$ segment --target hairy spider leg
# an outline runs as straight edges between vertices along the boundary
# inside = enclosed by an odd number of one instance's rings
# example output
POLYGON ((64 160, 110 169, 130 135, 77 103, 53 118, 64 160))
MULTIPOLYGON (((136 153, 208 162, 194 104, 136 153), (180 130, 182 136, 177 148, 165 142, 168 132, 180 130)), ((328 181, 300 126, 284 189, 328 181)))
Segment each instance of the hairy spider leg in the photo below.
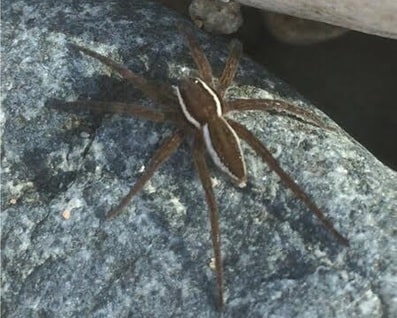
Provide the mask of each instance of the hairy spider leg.
POLYGON ((235 77, 239 65, 239 61, 242 54, 242 45, 240 41, 234 39, 231 43, 231 48, 227 59, 225 65, 224 69, 218 83, 217 88, 218 95, 223 99, 225 92, 232 82, 235 77))
POLYGON ((239 137, 246 141, 250 147, 254 150, 271 169, 277 173, 280 178, 288 187, 310 210, 321 222, 326 229, 342 244, 349 247, 349 241, 335 229, 333 225, 320 210, 320 209, 288 174, 284 171, 268 149, 247 129, 242 125, 230 119, 226 119, 233 128, 239 137))
POLYGON ((62 109, 66 110, 70 110, 70 106, 75 107, 87 109, 95 112, 108 113, 108 112, 112 113, 127 114, 135 117, 157 122, 172 121, 172 117, 166 115, 169 114, 156 110, 148 109, 148 108, 133 104, 116 102, 87 101, 81 100, 83 101, 78 101, 62 103, 58 103, 56 106, 62 109))
POLYGON ((211 182, 209 169, 208 168, 205 157, 205 147, 201 131, 196 133, 193 145, 193 156, 196 168, 197 171, 204 190, 209 212, 211 228, 211 236, 214 253, 218 298, 218 308, 223 308, 223 270, 221 258, 221 245, 220 232, 218 218, 218 210, 216 201, 211 182))
POLYGON ((106 215, 107 219, 113 218, 117 216, 122 212, 124 208, 131 200, 143 187, 151 178, 153 175, 165 161, 167 159, 173 154, 180 145, 184 138, 182 131, 178 131, 166 139, 158 150, 156 151, 151 160, 148 167, 130 190, 128 194, 123 198, 117 206, 109 211, 106 215))
POLYGON ((335 129, 326 124, 321 118, 313 113, 289 103, 281 100, 265 99, 236 99, 224 102, 224 113, 228 113, 230 112, 237 111, 258 110, 268 112, 274 112, 280 115, 285 115, 295 117, 301 120, 306 123, 331 131, 335 131, 335 129))
POLYGON ((193 35, 181 25, 177 25, 179 30, 184 36, 188 45, 192 57, 196 65, 200 75, 201 79, 208 84, 212 84, 213 77, 212 68, 207 58, 207 57, 201 49, 199 45, 193 35))
MULTIPOLYGON (((231 48, 222 74, 218 82, 216 90, 220 97, 223 97, 226 90, 230 85, 234 78, 238 67, 239 62, 242 52, 242 46, 239 41, 234 39, 231 43, 231 48)), ((180 26, 179 27, 180 32, 184 35, 186 39, 192 56, 199 71, 201 78, 207 83, 212 84, 213 80, 213 75, 211 66, 206 56, 202 50, 200 46, 192 35, 185 29, 180 26)))
POLYGON ((173 92, 172 87, 165 86, 161 86, 140 76, 127 68, 111 59, 89 49, 73 43, 70 44, 78 50, 98 60, 104 64, 111 68, 121 75, 121 77, 133 84, 136 87, 149 97, 163 106, 166 107, 170 104, 174 106, 177 104, 176 98, 173 92))

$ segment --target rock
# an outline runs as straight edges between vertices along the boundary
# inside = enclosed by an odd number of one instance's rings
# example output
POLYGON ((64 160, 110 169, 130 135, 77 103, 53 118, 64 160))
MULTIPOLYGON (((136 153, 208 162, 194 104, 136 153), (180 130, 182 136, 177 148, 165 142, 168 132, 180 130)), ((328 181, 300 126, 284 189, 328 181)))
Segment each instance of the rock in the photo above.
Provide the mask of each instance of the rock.
POLYGON ((189 14, 191 18, 198 27, 210 32, 222 34, 230 34, 235 32, 239 29, 243 22, 242 15, 240 11, 240 6, 238 3, 218 0, 215 1, 211 0, 193 0, 189 6, 189 14))
POLYGON ((341 36, 347 33, 347 29, 342 28, 320 22, 298 18, 286 15, 263 11, 262 13, 267 29, 277 40, 288 44, 297 45, 308 45, 327 41, 341 36))
POLYGON ((296 17, 325 23, 365 33, 396 39, 397 37, 397 2, 394 0, 385 0, 381 2, 376 2, 368 0, 347 0, 332 2, 321 0, 284 0, 280 1, 266 0, 236 0, 236 2, 249 6, 268 11, 280 13, 296 17))
MULTIPOLYGON (((161 81, 171 78, 173 84, 194 65, 177 27, 180 18, 155 2, 137 1, 120 2, 88 1, 73 4, 49 1, 3 1, 2 130, 2 317, 72 317, 217 317, 214 274, 209 266, 212 256, 207 211, 200 183, 194 171, 189 144, 185 144, 156 174, 151 181, 131 203, 125 213, 112 221, 103 221, 103 213, 116 204, 136 180, 161 142, 172 130, 172 125, 156 124, 119 115, 101 115, 84 112, 58 112, 55 106, 60 101, 82 99, 132 101, 152 107, 156 106, 129 86, 122 83, 97 61, 76 52, 67 43, 76 42, 123 62, 135 71, 161 81)), ((248 148, 244 146, 250 182, 245 189, 236 189, 226 177, 212 167, 220 213, 225 273, 225 316, 298 317, 332 316, 387 317, 396 311, 396 262, 395 247, 396 175, 339 128, 336 132, 324 131, 287 117, 252 112, 236 116, 272 150, 284 169, 290 173, 321 207, 339 231, 349 237, 351 248, 345 248, 337 243, 302 204, 248 148)), ((287 98, 324 116, 290 88, 250 61, 244 59, 237 79, 238 85, 230 91, 230 95, 287 98)), ((227 43, 197 32, 197 39, 204 47, 215 70, 220 71, 227 54, 227 43)))

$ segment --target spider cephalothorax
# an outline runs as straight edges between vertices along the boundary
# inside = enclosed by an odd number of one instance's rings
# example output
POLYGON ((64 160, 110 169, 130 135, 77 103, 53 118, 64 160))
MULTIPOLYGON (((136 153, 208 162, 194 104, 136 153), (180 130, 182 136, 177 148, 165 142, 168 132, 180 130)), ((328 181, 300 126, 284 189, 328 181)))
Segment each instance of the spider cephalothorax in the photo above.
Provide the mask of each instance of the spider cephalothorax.
POLYGON ((227 112, 253 110, 272 111, 291 115, 313 125, 326 128, 325 124, 315 114, 283 101, 264 99, 245 99, 225 100, 224 95, 234 78, 237 70, 239 58, 241 54, 241 44, 237 41, 232 41, 232 47, 222 74, 218 80, 214 81, 211 67, 206 56, 190 33, 183 31, 193 57, 198 69, 199 77, 182 79, 177 86, 159 86, 108 58, 86 48, 73 44, 75 48, 88 55, 97 59, 113 69, 161 106, 158 110, 146 108, 139 105, 113 102, 80 101, 63 104, 63 108, 71 106, 82 106, 95 111, 125 113, 143 119, 160 122, 169 121, 175 123, 176 129, 174 133, 168 137, 154 154, 147 168, 128 193, 117 206, 108 212, 107 219, 117 216, 133 197, 145 184, 160 166, 180 145, 185 138, 189 137, 193 138, 192 151, 195 164, 200 180, 204 189, 210 217, 212 242, 213 246, 219 299, 219 307, 223 306, 223 285, 220 242, 220 234, 218 222, 218 212, 205 155, 206 151, 217 166, 231 178, 234 183, 241 187, 245 186, 247 178, 246 167, 240 144, 240 139, 244 140, 278 175, 281 179, 296 196, 303 201, 329 231, 344 245, 348 245, 348 240, 337 231, 318 207, 291 177, 284 171, 268 149, 248 130, 242 125, 235 121, 224 116, 227 112))

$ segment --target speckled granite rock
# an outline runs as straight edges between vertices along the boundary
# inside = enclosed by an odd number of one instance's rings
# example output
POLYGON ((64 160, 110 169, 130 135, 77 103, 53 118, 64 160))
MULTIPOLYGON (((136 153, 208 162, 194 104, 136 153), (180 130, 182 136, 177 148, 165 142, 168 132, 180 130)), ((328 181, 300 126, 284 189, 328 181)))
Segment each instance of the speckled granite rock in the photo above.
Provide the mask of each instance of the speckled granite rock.
MULTIPOLYGON (((132 185, 161 141, 173 128, 169 125, 155 124, 117 115, 100 116, 85 112, 69 113, 54 111, 56 101, 82 99, 134 100, 150 106, 150 102, 129 86, 122 84, 99 63, 74 51, 66 44, 70 41, 78 42, 124 62, 136 71, 161 80, 171 77, 173 82, 193 64, 181 36, 176 30, 177 17, 154 2, 134 1, 89 1, 67 4, 51 1, 8 1, 2 3, 2 155, 2 317, 216 317, 214 276, 209 266, 212 255, 206 207, 187 143, 170 159, 129 207, 127 213, 112 221, 104 222, 101 217, 132 185)), ((251 112, 237 117, 270 147, 283 166, 326 212, 338 229, 350 238, 351 248, 341 247, 318 223, 300 201, 295 198, 251 151, 245 147, 249 176, 249 187, 239 190, 213 168, 221 217, 226 291, 225 317, 391 317, 396 310, 396 175, 342 131, 329 133, 285 117, 251 112)), ((278 95, 298 101, 300 97, 279 81, 245 59, 237 81, 251 86, 236 87, 232 94, 260 96, 278 95)), ((227 45, 219 39, 197 34, 216 69, 220 70, 227 52, 227 45)))

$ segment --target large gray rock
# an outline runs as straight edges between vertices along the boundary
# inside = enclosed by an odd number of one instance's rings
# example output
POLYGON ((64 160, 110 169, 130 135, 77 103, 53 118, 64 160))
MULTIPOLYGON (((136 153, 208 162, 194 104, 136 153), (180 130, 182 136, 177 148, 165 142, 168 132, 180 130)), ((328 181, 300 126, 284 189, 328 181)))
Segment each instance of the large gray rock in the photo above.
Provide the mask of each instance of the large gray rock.
MULTIPOLYGON (((179 18, 154 2, 138 1, 86 1, 69 4, 51 1, 8 1, 2 3, 2 154, 2 317, 216 317, 214 275, 209 265, 212 255, 206 206, 187 143, 159 170, 149 184, 133 201, 123 215, 112 221, 103 221, 103 213, 116 204, 136 180, 161 142, 172 130, 172 125, 156 124, 118 115, 96 115, 85 112, 57 112, 54 105, 59 101, 87 98, 105 100, 133 101, 155 107, 139 93, 109 75, 109 70, 98 62, 74 51, 67 42, 77 42, 121 61, 137 72, 159 80, 170 78, 173 83, 193 65, 186 46, 176 28, 179 18)), ((396 311, 396 174, 381 163, 343 131, 326 132, 287 117, 251 112, 237 117, 271 149, 282 165, 313 198, 333 221, 338 230, 350 238, 351 248, 345 248, 337 243, 302 204, 252 151, 244 146, 249 174, 249 186, 242 190, 234 188, 225 176, 213 169, 221 218, 226 294, 225 317, 391 317, 396 311)), ((252 62, 245 60, 237 79, 239 85, 231 93, 238 96, 282 96, 311 109, 298 95, 252 62)), ((226 42, 197 33, 216 70, 220 71, 227 52, 226 42)))

